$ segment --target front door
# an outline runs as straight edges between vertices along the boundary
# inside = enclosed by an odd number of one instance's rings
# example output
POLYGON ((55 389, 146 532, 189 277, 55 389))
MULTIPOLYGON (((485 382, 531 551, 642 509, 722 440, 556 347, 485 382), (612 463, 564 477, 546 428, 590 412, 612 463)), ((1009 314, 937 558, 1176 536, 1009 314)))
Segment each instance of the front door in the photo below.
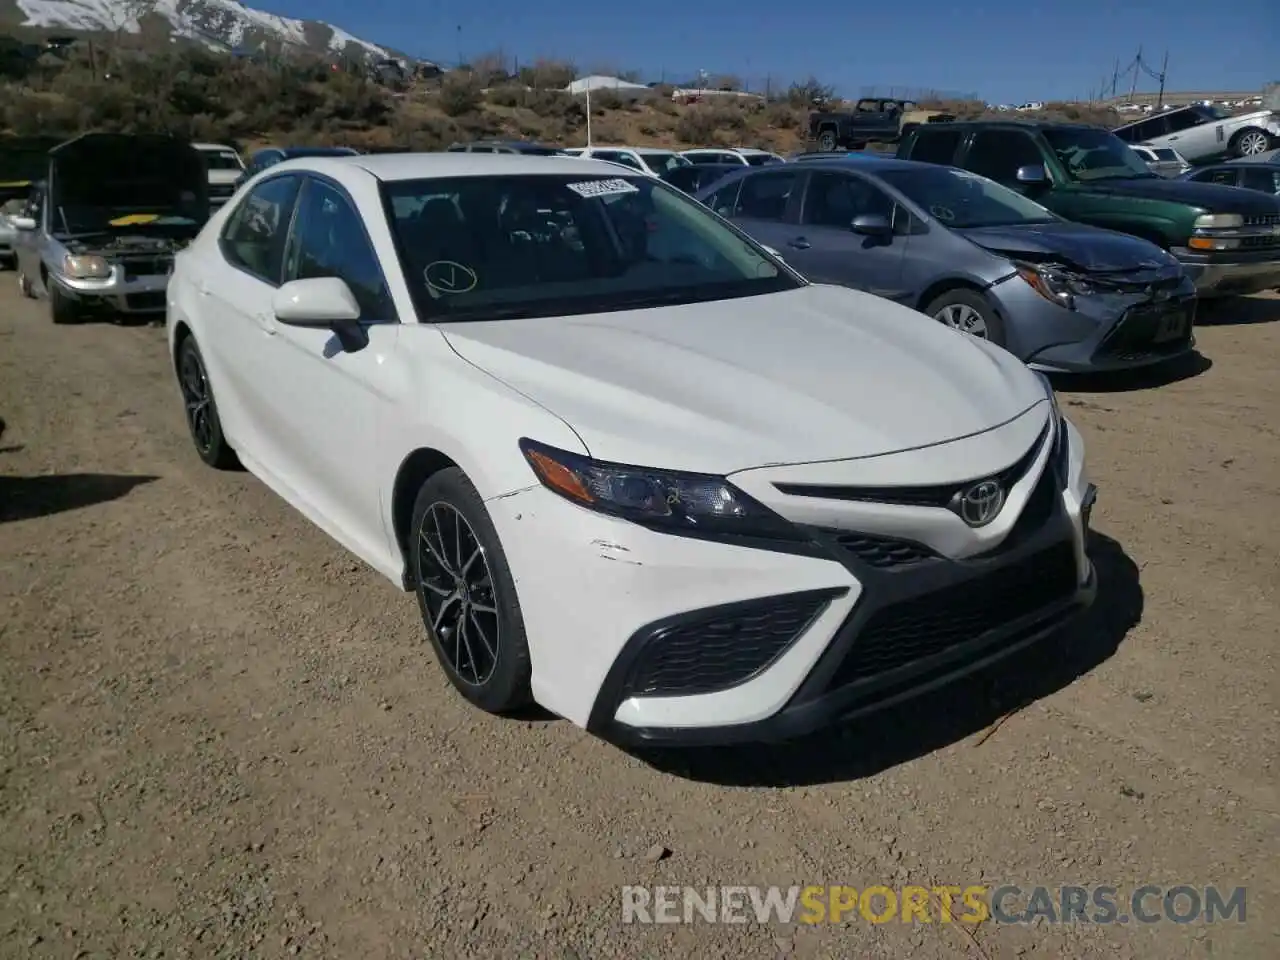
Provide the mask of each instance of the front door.
POLYGON ((852 228, 854 219, 861 216, 879 216, 892 225, 895 218, 895 202, 869 180, 850 173, 821 171, 812 175, 805 191, 800 220, 794 236, 803 243, 800 249, 789 248, 786 257, 800 272, 813 281, 848 286, 899 302, 908 302, 911 298, 904 284, 904 260, 910 237, 905 230, 885 236, 871 236, 855 233, 852 228))
POLYGON ((399 319, 376 253, 353 201, 339 185, 319 177, 308 177, 302 189, 285 253, 284 280, 336 277, 348 285, 361 309, 361 324, 366 340, 362 348, 346 351, 330 329, 286 326, 272 319, 267 325, 263 354, 273 371, 271 404, 289 439, 283 446, 282 470, 302 499, 310 503, 329 530, 364 556, 385 555, 388 543, 379 500, 381 457, 386 414, 396 404, 397 364, 387 362, 394 357, 400 332, 399 319))

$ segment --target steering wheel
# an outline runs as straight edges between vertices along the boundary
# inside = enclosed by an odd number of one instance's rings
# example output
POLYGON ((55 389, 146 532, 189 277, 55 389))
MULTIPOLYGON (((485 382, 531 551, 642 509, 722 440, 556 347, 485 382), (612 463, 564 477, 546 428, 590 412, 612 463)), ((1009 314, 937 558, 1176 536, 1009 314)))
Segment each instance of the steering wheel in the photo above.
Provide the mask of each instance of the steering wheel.
POLYGON ((950 222, 955 220, 955 213, 948 207, 939 204, 930 206, 929 211, 938 220, 944 222, 950 222))

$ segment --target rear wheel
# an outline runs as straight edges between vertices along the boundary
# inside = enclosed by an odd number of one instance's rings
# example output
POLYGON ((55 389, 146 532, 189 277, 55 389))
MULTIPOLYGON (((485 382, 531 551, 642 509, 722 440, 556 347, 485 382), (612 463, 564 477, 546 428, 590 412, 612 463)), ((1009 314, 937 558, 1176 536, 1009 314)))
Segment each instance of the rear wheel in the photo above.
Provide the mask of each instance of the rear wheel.
POLYGON ((193 338, 188 335, 178 349, 177 367, 180 388, 183 397, 185 414, 191 436, 199 456, 206 464, 217 469, 229 470, 238 466, 238 459, 223 435, 216 404, 201 354, 193 338))
POLYGON ((514 584, 499 538, 481 498, 465 474, 456 467, 437 472, 424 483, 415 501, 410 537, 410 559, 415 587, 426 630, 439 660, 453 686, 473 704, 491 713, 506 713, 527 705, 532 700, 530 655, 514 584))
POLYGON ((1231 148, 1234 155, 1238 157, 1253 156, 1267 151, 1270 147, 1270 136, 1265 130, 1254 128, 1247 128, 1234 136, 1231 142, 1231 148))
POLYGON ((996 344, 1003 347, 1007 343, 1002 320, 985 296, 977 291, 961 288, 946 291, 931 301, 923 312, 949 327, 996 344))
POLYGON ((830 129, 822 130, 819 136, 818 143, 820 151, 827 152, 834 152, 837 148, 836 135, 834 131, 830 129))

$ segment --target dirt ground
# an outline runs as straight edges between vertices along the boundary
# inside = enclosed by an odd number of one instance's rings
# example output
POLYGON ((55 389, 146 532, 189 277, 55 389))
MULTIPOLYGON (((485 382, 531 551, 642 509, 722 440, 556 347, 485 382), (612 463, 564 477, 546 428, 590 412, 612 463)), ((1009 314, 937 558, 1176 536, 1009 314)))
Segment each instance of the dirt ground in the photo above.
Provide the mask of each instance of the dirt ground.
POLYGON ((1280 299, 1238 301, 1208 313, 1197 337, 1203 358, 1166 376, 1062 383, 1062 399, 1084 435, 1099 497, 1094 555, 1102 575, 1100 601, 1081 628, 1000 668, 905 707, 794 745, 633 757, 557 719, 496 720, 463 705, 435 665, 413 603, 308 524, 249 475, 207 471, 189 445, 160 327, 104 324, 54 328, 43 304, 19 300, 8 272, 0 301, 0 535, 0 956, 41 958, 158 957, 504 958, 717 957, 1240 958, 1280 957, 1277 657, 1280 653, 1280 299), (1113 926, 912 924, 635 926, 621 923, 621 884, 974 884, 1247 887, 1247 922, 1113 926))

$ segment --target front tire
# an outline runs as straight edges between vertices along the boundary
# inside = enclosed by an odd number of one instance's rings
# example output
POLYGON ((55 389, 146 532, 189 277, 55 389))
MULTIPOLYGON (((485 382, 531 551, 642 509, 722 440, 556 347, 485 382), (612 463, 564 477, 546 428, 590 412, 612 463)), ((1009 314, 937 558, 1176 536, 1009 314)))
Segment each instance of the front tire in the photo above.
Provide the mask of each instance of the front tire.
POLYGON ((1231 152, 1238 158, 1253 156, 1265 152, 1270 149, 1271 139, 1268 133, 1264 130, 1256 128, 1246 128, 1235 135, 1231 142, 1231 152))
POLYGON ((987 298, 978 291, 962 288, 957 288, 944 292, 930 302, 924 311, 929 316, 949 327, 989 341, 1001 347, 1006 346, 1006 336, 1002 319, 987 298))
POLYGON ((35 293, 30 280, 25 273, 19 271, 17 276, 19 293, 24 299, 35 299, 35 293))
POLYGON ((192 337, 187 336, 179 346, 177 361, 178 376, 188 428, 199 456, 206 465, 222 470, 232 470, 238 466, 238 458, 223 434, 216 404, 201 353, 192 337))
POLYGON ((78 323, 82 318, 81 307, 70 297, 63 292, 56 282, 50 280, 46 284, 48 292, 51 319, 54 324, 64 325, 78 323))
POLYGON ((500 540, 478 492, 459 467, 437 471, 422 486, 415 501, 410 536, 410 558, 413 580, 426 630, 439 661, 453 686, 474 705, 493 714, 509 713, 531 703, 531 664, 527 641, 513 579, 500 540))
POLYGON ((821 132, 818 139, 818 144, 820 152, 834 152, 837 148, 836 135, 834 131, 829 129, 821 132))

